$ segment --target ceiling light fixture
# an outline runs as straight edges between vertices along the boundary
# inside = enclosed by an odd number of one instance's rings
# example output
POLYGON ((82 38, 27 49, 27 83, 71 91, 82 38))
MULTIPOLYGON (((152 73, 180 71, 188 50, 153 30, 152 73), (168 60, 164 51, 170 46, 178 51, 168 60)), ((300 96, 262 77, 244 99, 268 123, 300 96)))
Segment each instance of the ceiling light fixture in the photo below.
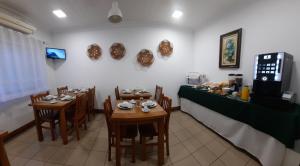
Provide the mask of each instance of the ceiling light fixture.
POLYGON ((172 17, 177 19, 181 17, 183 14, 183 12, 179 10, 175 10, 172 15, 172 17))
POLYGON ((108 16, 108 20, 113 23, 120 23, 122 20, 123 16, 121 11, 119 7, 118 8, 118 3, 117 1, 113 1, 112 3, 112 7, 109 11, 108 16))
POLYGON ((58 10, 54 10, 51 12, 59 18, 66 18, 67 16, 64 11, 60 10, 62 9, 56 9, 58 10))

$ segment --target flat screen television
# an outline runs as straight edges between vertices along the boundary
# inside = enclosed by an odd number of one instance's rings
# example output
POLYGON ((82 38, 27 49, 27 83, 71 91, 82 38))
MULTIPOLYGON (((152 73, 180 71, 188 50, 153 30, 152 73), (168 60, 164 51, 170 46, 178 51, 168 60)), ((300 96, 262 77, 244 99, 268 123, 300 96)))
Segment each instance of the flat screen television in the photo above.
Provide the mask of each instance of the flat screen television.
POLYGON ((65 49, 51 48, 46 48, 46 54, 47 58, 56 59, 60 59, 65 60, 66 58, 66 51, 65 49))

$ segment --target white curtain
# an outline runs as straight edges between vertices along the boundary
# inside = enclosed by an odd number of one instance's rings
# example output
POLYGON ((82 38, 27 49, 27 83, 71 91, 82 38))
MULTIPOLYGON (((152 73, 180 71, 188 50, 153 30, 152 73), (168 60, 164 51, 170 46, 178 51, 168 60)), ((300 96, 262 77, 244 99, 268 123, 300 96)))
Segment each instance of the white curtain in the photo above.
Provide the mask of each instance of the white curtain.
POLYGON ((47 82, 46 72, 45 49, 42 42, 31 37, 4 27, 0 26, 0 102, 3 102, 22 97, 48 89, 47 82))

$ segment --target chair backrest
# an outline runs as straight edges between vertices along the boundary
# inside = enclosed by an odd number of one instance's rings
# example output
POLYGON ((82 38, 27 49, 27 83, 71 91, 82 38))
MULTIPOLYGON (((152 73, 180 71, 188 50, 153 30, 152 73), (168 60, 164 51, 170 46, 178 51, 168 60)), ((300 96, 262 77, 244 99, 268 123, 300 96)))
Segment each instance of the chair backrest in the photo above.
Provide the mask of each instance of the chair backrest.
POLYGON ((95 95, 95 85, 93 88, 89 88, 88 93, 88 106, 90 110, 94 109, 95 95))
POLYGON ((36 94, 30 95, 31 100, 32 104, 36 102, 41 101, 43 98, 44 97, 49 95, 49 91, 45 91, 47 92, 43 92, 36 94))
POLYGON ((106 120, 106 122, 108 130, 109 135, 111 135, 112 131, 112 124, 111 120, 112 108, 110 98, 110 96, 108 96, 108 99, 106 99, 103 105, 104 105, 104 112, 106 120))
MULTIPOLYGON (((49 96, 49 91, 45 91, 47 92, 43 92, 36 94, 30 95, 31 100, 32 104, 32 105, 37 102, 42 101, 43 97, 47 96, 48 94, 49 96)), ((39 110, 37 115, 39 116, 42 121, 46 118, 48 117, 52 117, 48 115, 54 114, 53 113, 53 111, 49 110, 48 110, 39 110)))
POLYGON ((116 100, 120 100, 120 97, 118 85, 115 89, 115 92, 116 100))
POLYGON ((107 99, 108 105, 108 110, 109 108, 110 117, 112 115, 113 111, 112 105, 111 98, 109 95, 107 99))
POLYGON ((162 99, 162 105, 161 105, 163 109, 167 112, 167 118, 166 116, 165 121, 166 119, 165 124, 167 128, 169 126, 169 122, 170 116, 172 109, 172 100, 171 98, 167 96, 163 96, 162 99))
POLYGON ((160 104, 161 106, 161 102, 163 93, 163 88, 160 86, 156 85, 155 93, 154 100, 160 104))
POLYGON ((63 86, 65 87, 61 87, 57 88, 57 91, 58 95, 64 94, 68 92, 68 86, 63 86))
POLYGON ((73 118, 80 120, 84 118, 85 118, 87 112, 88 106, 88 98, 87 94, 80 94, 76 96, 76 104, 75 117, 73 118))

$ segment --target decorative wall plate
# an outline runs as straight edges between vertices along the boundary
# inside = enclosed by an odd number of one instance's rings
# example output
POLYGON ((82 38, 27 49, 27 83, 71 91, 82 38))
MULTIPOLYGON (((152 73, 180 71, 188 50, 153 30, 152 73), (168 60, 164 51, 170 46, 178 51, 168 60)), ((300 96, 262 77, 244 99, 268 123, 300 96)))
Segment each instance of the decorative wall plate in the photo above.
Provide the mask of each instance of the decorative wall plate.
POLYGON ((120 58, 124 57, 126 51, 124 45, 121 43, 114 43, 110 48, 110 52, 111 56, 115 59, 122 59, 120 58))
POLYGON ((173 45, 170 41, 166 40, 163 40, 159 45, 159 51, 162 56, 168 56, 172 54, 173 52, 173 45))
POLYGON ((88 56, 92 59, 97 59, 102 55, 102 51, 99 45, 95 44, 91 44, 88 48, 88 56))
POLYGON ((140 51, 137 56, 137 61, 143 66, 150 66, 154 61, 154 57, 152 51, 147 49, 144 49, 140 51))

